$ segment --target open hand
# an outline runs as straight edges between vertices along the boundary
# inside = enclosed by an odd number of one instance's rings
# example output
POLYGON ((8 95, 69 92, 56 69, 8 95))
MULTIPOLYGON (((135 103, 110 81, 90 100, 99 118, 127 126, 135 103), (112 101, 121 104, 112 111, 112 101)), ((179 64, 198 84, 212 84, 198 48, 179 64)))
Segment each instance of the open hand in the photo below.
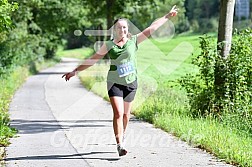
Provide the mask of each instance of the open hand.
POLYGON ((167 15, 166 17, 171 18, 169 17, 173 17, 177 15, 179 9, 176 7, 176 6, 175 4, 167 15))
POLYGON ((69 81, 70 78, 74 76, 75 76, 75 72, 70 72, 65 74, 61 77, 64 78, 65 76, 65 80, 68 81, 69 81))

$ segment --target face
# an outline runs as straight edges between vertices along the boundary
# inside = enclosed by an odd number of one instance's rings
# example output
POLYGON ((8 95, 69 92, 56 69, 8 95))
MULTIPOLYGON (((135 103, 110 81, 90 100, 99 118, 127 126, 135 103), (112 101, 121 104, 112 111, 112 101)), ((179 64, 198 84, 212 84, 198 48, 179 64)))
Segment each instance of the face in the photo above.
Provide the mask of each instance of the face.
POLYGON ((126 20, 119 20, 115 25, 115 29, 114 29, 116 37, 118 38, 122 38, 127 37, 128 33, 128 24, 126 20))

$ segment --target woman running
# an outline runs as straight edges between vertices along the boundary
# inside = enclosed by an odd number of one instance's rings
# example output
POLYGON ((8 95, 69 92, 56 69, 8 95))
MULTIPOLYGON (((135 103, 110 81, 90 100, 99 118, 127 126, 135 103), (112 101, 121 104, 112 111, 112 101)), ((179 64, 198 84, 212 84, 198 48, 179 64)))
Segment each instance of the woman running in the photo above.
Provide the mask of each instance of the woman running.
POLYGON ((105 42, 97 52, 85 61, 71 72, 67 73, 62 76, 67 81, 72 77, 76 75, 77 72, 82 71, 88 68, 93 65, 107 54, 111 61, 110 69, 109 69, 107 77, 107 85, 108 93, 112 107, 113 111, 113 127, 119 156, 127 155, 127 151, 123 145, 124 135, 129 121, 132 104, 136 93, 137 87, 137 77, 136 56, 136 52, 139 44, 145 40, 154 32, 167 21, 172 17, 177 16, 178 9, 174 5, 169 13, 160 18, 155 21, 148 27, 141 32, 135 35, 131 35, 128 30, 128 23, 127 19, 123 18, 116 19, 114 22, 113 31, 113 39, 105 42))

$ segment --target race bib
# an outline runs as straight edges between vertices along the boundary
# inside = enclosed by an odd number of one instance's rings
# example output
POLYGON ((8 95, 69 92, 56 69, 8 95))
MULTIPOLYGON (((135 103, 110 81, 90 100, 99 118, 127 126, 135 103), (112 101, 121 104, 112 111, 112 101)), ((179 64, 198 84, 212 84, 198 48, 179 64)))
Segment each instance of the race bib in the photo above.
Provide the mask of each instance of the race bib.
POLYGON ((119 77, 123 77, 128 75, 134 72, 134 68, 131 62, 127 62, 127 63, 119 65, 117 65, 117 71, 119 75, 119 77))

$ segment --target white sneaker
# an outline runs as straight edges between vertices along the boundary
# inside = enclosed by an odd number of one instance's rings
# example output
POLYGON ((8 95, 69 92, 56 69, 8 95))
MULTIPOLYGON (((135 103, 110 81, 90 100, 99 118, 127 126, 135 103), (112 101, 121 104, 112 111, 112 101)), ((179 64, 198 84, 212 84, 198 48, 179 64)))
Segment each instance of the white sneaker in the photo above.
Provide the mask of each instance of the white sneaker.
POLYGON ((127 150, 124 148, 119 144, 118 143, 117 148, 119 156, 123 156, 127 154, 127 150))

